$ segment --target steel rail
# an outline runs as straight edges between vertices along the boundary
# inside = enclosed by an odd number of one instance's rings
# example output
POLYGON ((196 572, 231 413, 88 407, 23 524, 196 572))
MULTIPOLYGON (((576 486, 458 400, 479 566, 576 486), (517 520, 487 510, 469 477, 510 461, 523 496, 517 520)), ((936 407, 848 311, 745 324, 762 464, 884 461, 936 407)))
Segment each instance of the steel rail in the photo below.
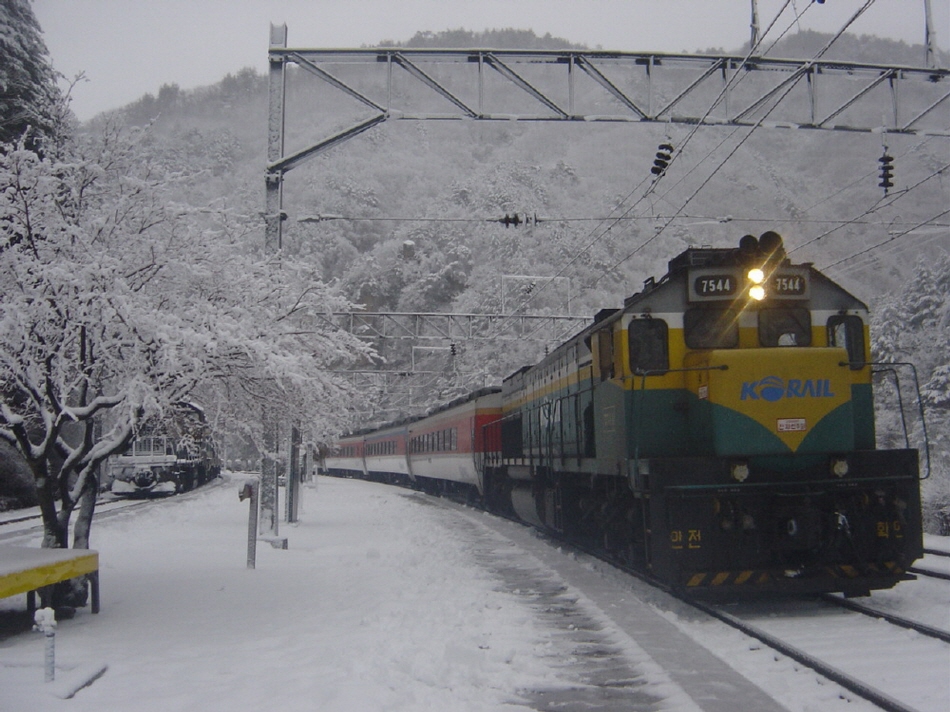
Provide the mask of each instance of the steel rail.
POLYGON ((863 605, 851 599, 841 598, 832 594, 822 594, 822 599, 834 605, 874 618, 882 619, 891 624, 914 631, 926 636, 934 638, 950 643, 950 631, 937 628, 896 614, 884 612, 863 605))
POLYGON ((779 638, 709 604, 684 598, 683 600, 701 611, 754 638, 842 686, 847 690, 865 699, 888 712, 918 712, 914 708, 907 705, 866 683, 853 677, 779 638))

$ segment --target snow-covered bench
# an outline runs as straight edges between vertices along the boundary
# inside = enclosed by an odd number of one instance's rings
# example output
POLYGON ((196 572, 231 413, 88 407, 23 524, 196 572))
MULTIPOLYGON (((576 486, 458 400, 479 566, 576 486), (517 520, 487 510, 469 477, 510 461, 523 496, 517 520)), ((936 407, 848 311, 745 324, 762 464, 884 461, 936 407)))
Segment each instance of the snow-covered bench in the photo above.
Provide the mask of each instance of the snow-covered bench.
POLYGON ((35 593, 38 589, 83 575, 89 574, 91 593, 91 611, 98 614, 100 605, 98 568, 98 552, 94 550, 68 549, 47 549, 9 546, 0 546, 0 598, 27 593, 27 604, 30 611, 35 610, 35 593))

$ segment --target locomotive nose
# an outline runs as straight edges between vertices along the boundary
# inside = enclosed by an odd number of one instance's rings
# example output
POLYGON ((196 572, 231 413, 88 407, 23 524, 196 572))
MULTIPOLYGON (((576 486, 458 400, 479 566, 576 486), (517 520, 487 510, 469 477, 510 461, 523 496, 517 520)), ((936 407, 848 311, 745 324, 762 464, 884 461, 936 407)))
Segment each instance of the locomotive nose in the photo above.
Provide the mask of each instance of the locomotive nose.
POLYGON ((133 482, 139 487, 146 487, 152 484, 155 480, 155 474, 149 469, 144 470, 140 470, 136 472, 133 478, 133 482))

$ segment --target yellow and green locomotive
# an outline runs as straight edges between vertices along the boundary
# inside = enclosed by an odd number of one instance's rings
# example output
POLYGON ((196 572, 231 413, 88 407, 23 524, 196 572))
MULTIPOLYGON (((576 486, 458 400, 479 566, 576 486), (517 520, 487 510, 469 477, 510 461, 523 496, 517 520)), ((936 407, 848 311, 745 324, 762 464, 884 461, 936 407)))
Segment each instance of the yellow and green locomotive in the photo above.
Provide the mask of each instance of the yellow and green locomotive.
POLYGON ((670 587, 694 594, 839 591, 856 596, 910 578, 906 569, 923 554, 917 450, 876 448, 867 306, 808 264, 792 265, 777 234, 769 231, 758 238, 747 234, 735 248, 690 248, 673 259, 664 278, 649 281, 619 309, 599 312, 592 325, 554 350, 542 362, 514 373, 502 383, 502 419, 489 430, 484 493, 490 506, 509 509, 524 520, 597 545, 670 587))

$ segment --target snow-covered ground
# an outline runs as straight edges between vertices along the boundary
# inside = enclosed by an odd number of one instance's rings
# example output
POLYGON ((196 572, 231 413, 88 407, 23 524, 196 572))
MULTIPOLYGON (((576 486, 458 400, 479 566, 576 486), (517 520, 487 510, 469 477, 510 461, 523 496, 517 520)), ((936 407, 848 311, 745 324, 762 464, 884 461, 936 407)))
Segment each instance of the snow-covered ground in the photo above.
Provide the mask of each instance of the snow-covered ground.
MULTIPOLYGON (((501 585, 485 557, 504 557, 505 568, 537 571, 545 566, 536 555, 507 540, 473 511, 426 505, 424 497, 398 489, 357 481, 322 478, 305 488, 299 524, 280 526, 290 545, 285 551, 258 544, 256 570, 246 569, 248 505, 237 500, 239 477, 185 497, 111 517, 93 525, 93 546, 100 551, 103 612, 97 616, 82 608, 72 620, 60 622, 56 638, 57 683, 43 684, 43 635, 27 632, 0 640, 0 711, 7 712, 201 710, 307 712, 469 712, 537 709, 538 691, 556 691, 578 684, 569 631, 555 628, 523 592, 501 585), (68 701, 56 697, 71 681, 106 665, 105 674, 68 701)), ((794 712, 869 712, 873 706, 819 680, 817 676, 723 628, 664 611, 680 629, 694 636, 794 712)), ((700 710, 637 642, 617 629, 590 598, 566 586, 571 596, 601 628, 635 673, 643 710, 700 710)), ((933 695, 942 696, 950 659, 934 661, 933 695)), ((621 578, 591 563, 586 569, 607 584, 621 578)), ((0 601, 1 608, 23 608, 23 597, 0 601)), ((38 545, 29 539, 8 544, 38 545)), ((938 696, 938 710, 950 709, 938 696)))

